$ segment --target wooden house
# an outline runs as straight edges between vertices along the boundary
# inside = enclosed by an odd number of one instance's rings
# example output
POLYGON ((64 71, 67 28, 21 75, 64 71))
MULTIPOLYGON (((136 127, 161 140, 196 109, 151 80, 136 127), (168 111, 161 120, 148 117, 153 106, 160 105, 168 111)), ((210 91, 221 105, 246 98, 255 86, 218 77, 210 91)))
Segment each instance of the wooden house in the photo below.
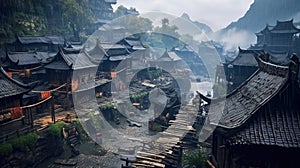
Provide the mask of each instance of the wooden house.
POLYGON ((98 63, 98 72, 101 73, 105 73, 110 75, 110 72, 115 71, 120 63, 123 62, 122 65, 124 64, 126 67, 127 63, 125 63, 129 57, 130 53, 131 53, 125 45, 117 44, 103 43, 97 42, 96 46, 92 49, 88 51, 87 51, 92 58, 98 63))
POLYGON ((32 82, 38 80, 44 79, 45 77, 45 70, 43 66, 43 65, 48 63, 54 58, 55 54, 46 52, 28 51, 26 52, 7 52, 5 57, 3 61, 3 67, 8 71, 13 73, 15 79, 15 77, 21 80, 26 83, 28 82, 32 82), (17 74, 16 76, 14 75, 17 74))
POLYGON ((50 62, 53 58, 55 55, 55 54, 47 52, 27 51, 29 52, 8 52, 6 55, 6 57, 4 63, 7 64, 7 67, 20 70, 28 69, 32 68, 36 68, 44 64, 46 64, 50 62))
POLYGON ((198 77, 200 76, 204 76, 208 77, 208 73, 206 68, 200 56, 188 46, 186 45, 181 49, 174 48, 173 52, 174 51, 180 58, 182 58, 189 67, 194 74, 194 75, 198 77))
POLYGON ((258 68, 258 64, 255 57, 257 57, 264 54, 264 50, 244 50, 240 48, 239 47, 239 52, 235 59, 231 61, 224 63, 220 66, 220 64, 217 68, 216 83, 221 83, 227 86, 227 93, 229 93, 235 89, 251 76, 258 68))
POLYGON ((298 45, 300 40, 299 38, 300 30, 293 23, 293 19, 286 21, 277 21, 277 22, 275 26, 271 26, 267 25, 263 30, 257 33, 256 34, 257 38, 257 42, 255 46, 251 47, 254 49, 258 49, 257 48, 266 50, 267 52, 274 51, 289 52, 287 53, 292 54, 294 52, 300 52, 300 51, 297 47, 297 43, 298 45))
POLYGON ((85 87, 86 84, 92 81, 94 82, 96 71, 97 66, 92 57, 89 56, 87 52, 79 50, 67 50, 61 49, 54 58, 49 64, 45 65, 47 77, 49 84, 53 87, 58 87, 64 85, 64 89, 60 93, 66 96, 61 96, 65 102, 63 105, 66 105, 66 109, 67 108, 71 107, 72 98, 71 96, 71 91, 75 91, 80 87, 85 87))
POLYGON ((126 28, 123 26, 113 25, 109 23, 108 23, 99 28, 95 34, 99 34, 100 36, 101 41, 106 43, 110 43, 114 44, 119 41, 125 37, 126 28))
POLYGON ((123 39, 116 43, 119 44, 123 45, 129 50, 127 51, 134 52, 140 50, 145 50, 146 48, 141 41, 140 36, 141 35, 134 35, 127 37, 123 39))
POLYGON ((151 67, 161 68, 166 71, 174 73, 179 70, 183 70, 182 69, 187 67, 183 66, 185 65, 182 59, 173 51, 168 51, 166 50, 163 54, 162 56, 155 60, 151 61, 149 61, 151 67))
POLYGON ((32 51, 51 52, 57 52, 59 49, 60 48, 64 46, 65 42, 65 41, 62 37, 54 36, 31 36, 27 35, 29 36, 18 36, 16 37, 16 41, 12 43, 11 50, 14 51, 32 51))
POLYGON ((1 66, 0 73, 1 80, 0 81, 1 85, 0 90, 0 108, 1 110, 6 109, 12 107, 21 106, 22 104, 22 96, 29 91, 30 91, 30 87, 19 82, 13 79, 6 73, 2 67, 1 66))
POLYGON ((202 95, 201 98, 209 103, 203 107, 208 113, 208 119, 211 125, 216 127, 213 133, 212 154, 217 163, 216 167, 222 168, 259 167, 270 167, 274 168, 285 167, 298 167, 299 163, 300 145, 300 106, 299 104, 300 90, 297 79, 299 68, 299 60, 296 55, 292 55, 288 66, 280 66, 268 63, 258 57, 258 63, 259 69, 247 80, 233 92, 224 97, 216 99, 209 99, 202 95))
POLYGON ((21 107, 23 104, 22 99, 23 95, 31 90, 29 86, 23 84, 13 79, 6 73, 2 67, 0 69, 0 127, 1 135, 5 135, 5 134, 23 127, 24 125, 24 115, 22 111, 21 107))

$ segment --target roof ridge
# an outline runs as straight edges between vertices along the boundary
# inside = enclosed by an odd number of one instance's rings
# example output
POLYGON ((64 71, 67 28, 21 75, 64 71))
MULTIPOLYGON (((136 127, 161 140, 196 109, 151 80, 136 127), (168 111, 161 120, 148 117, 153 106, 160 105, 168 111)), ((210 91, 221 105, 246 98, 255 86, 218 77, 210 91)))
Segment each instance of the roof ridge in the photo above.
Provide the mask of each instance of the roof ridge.
POLYGON ((240 58, 241 58, 241 54, 249 53, 253 53, 255 58, 257 56, 260 54, 265 52, 263 51, 265 50, 254 50, 242 49, 239 47, 238 46, 239 52, 236 57, 232 60, 228 62, 224 63, 224 64, 228 65, 226 64, 230 65, 228 64, 233 64, 234 62, 240 58))
MULTIPOLYGON (((289 76, 288 75, 289 67, 287 66, 278 65, 262 60, 263 59, 259 57, 255 57, 258 63, 259 69, 261 71, 263 71, 272 75, 280 76, 285 77, 289 76)), ((268 57, 269 57, 269 55, 265 55, 268 57)))
POLYGON ((28 89, 29 90, 31 86, 27 84, 25 84, 12 78, 8 76, 7 72, 4 70, 2 66, 0 66, 0 74, 2 74, 2 76, 3 76, 10 81, 19 86, 23 88, 24 89, 28 89))
POLYGON ((68 67, 72 69, 73 65, 73 63, 67 59, 65 54, 62 49, 59 51, 59 53, 60 55, 67 65, 68 67))

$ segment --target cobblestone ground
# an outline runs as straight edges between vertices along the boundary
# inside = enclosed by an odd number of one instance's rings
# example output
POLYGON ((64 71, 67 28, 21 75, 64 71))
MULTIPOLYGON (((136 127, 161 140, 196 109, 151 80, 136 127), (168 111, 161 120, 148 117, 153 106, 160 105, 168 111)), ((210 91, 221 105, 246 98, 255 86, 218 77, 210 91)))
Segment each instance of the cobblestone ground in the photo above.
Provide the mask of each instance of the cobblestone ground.
POLYGON ((118 155, 116 155, 110 152, 109 152, 103 156, 81 154, 71 159, 77 162, 76 166, 66 166, 60 165, 53 163, 49 165, 48 164, 48 168, 119 168, 121 164, 118 155))
POLYGON ((71 154, 70 150, 68 147, 64 147, 65 150, 60 156, 48 159, 39 165, 38 164, 37 168, 47 168, 45 167, 52 168, 120 168, 122 163, 121 162, 119 155, 109 150, 108 151, 102 147, 98 145, 97 145, 92 141, 91 141, 83 143, 75 147, 80 151, 80 154, 74 157, 70 158, 71 154), (72 166, 59 164, 55 163, 57 161, 69 161, 72 163, 76 163, 76 165, 72 166))

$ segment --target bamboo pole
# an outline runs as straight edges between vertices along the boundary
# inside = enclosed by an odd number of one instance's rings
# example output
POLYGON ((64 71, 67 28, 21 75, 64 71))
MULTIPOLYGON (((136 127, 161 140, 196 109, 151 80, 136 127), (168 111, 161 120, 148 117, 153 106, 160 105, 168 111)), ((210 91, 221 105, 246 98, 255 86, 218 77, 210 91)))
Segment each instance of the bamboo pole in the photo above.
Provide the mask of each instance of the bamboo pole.
POLYGON ((22 107, 22 109, 24 109, 34 107, 39 105, 47 101, 53 97, 51 96, 37 103, 25 106, 22 107))
MULTIPOLYGON (((66 86, 67 83, 65 83, 60 86, 54 89, 48 91, 52 92, 55 91, 56 91, 65 86, 66 86)), ((45 91, 30 91, 34 93, 40 93, 45 91)))

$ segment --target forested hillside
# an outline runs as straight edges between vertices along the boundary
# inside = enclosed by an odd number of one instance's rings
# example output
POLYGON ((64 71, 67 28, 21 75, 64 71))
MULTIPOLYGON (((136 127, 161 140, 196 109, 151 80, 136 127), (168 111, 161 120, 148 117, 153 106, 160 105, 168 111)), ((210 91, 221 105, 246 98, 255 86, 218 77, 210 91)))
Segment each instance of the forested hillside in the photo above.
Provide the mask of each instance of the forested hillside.
POLYGON ((1 13, 0 18, 0 38, 2 43, 12 40, 15 35, 39 35, 50 34, 54 35, 67 34, 71 34, 75 36, 78 36, 80 32, 88 27, 92 20, 91 12, 87 6, 89 1, 81 0, 0 0, 0 11, 1 13))

